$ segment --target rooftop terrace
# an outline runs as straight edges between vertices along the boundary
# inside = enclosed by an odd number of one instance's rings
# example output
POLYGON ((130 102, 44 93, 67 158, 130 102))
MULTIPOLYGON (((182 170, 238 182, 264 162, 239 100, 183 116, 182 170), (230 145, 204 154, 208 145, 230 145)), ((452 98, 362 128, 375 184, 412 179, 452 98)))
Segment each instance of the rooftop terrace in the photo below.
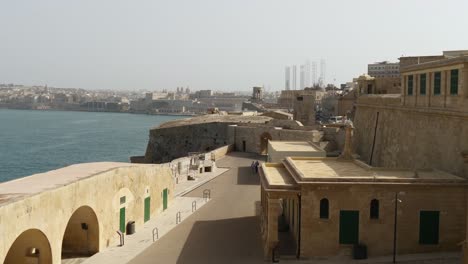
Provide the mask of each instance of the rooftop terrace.
POLYGON ((320 183, 347 184, 351 183, 358 184, 441 184, 445 185, 449 184, 467 184, 466 180, 460 177, 441 171, 432 169, 415 171, 406 169, 391 169, 371 167, 358 160, 342 160, 335 158, 287 157, 282 164, 265 163, 262 167, 264 176, 269 186, 281 188, 286 188, 295 184, 320 183))

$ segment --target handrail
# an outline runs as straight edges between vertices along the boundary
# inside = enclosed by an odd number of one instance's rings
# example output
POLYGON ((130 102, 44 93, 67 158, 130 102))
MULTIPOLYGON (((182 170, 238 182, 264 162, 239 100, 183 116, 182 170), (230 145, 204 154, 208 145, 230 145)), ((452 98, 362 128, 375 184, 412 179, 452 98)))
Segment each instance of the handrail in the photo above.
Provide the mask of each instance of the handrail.
POLYGON ((203 197, 205 200, 206 201, 210 200, 211 198, 211 193, 210 189, 205 189, 203 192, 203 197))
POLYGON ((179 224, 181 221, 181 212, 180 211, 176 213, 176 224, 179 224))
POLYGON ((196 211, 197 209, 197 204, 195 199, 192 203, 192 212, 196 211))
POLYGON ((158 229, 156 226, 152 231, 153 237, 153 242, 155 242, 155 234, 156 236, 156 240, 160 239, 159 238, 159 234, 158 229))

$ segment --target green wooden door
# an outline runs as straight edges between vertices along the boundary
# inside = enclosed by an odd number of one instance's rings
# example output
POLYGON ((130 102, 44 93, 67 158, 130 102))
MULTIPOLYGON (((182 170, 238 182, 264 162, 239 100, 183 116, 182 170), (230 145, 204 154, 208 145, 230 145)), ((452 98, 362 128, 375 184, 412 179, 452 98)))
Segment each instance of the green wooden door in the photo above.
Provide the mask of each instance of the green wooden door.
POLYGON ((149 219, 150 221, 150 197, 146 197, 148 198, 145 198, 144 203, 144 220, 146 223, 149 219))
POLYGON ((439 236, 439 211, 420 211, 420 215, 419 238, 419 244, 438 244, 439 236))
POLYGON ((339 238, 340 244, 354 244, 358 243, 359 239, 359 211, 351 211, 342 210, 340 213, 339 238))
POLYGON ((167 188, 163 190, 163 210, 167 209, 168 195, 168 190, 167 188))
POLYGON ((119 228, 120 226, 120 231, 123 233, 125 233, 125 207, 124 207, 120 209, 120 223, 119 228))

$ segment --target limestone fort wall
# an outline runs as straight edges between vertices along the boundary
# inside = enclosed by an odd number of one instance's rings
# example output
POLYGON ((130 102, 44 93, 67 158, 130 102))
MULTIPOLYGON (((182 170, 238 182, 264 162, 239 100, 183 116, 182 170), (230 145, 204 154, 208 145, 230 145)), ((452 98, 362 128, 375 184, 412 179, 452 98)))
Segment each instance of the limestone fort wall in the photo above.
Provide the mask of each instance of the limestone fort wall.
POLYGON ((409 168, 409 169, 432 168, 443 170, 459 176, 466 177, 461 152, 468 150, 468 112, 453 111, 431 108, 406 107, 401 105, 398 98, 386 98, 381 97, 371 98, 359 98, 354 123, 354 146, 356 153, 360 155, 362 160, 373 166, 409 168))

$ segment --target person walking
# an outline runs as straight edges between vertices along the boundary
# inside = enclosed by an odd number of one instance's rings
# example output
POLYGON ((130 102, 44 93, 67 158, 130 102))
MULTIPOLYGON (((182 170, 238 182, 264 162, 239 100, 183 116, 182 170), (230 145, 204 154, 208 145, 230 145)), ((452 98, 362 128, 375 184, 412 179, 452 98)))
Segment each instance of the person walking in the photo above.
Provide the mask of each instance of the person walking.
POLYGON ((258 174, 258 170, 259 164, 260 166, 258 159, 255 163, 255 173, 258 174))
POLYGON ((256 172, 255 166, 256 168, 255 161, 252 161, 251 166, 251 172, 254 173, 256 172))

